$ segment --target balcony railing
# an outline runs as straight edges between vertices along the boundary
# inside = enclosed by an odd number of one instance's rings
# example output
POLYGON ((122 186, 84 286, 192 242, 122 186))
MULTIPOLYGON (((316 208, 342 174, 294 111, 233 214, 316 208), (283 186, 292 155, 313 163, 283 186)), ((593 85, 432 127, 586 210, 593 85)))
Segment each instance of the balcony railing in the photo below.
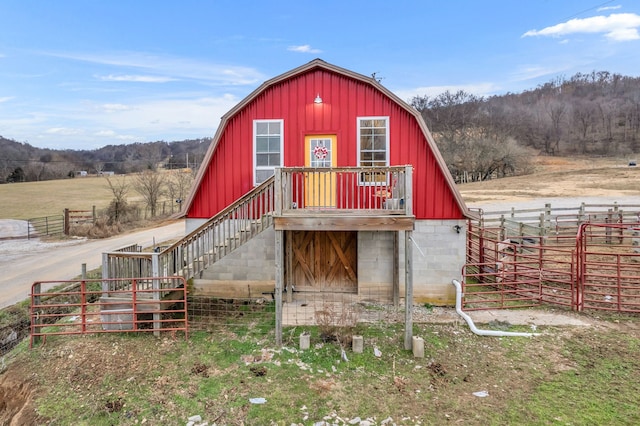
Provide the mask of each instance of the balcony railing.
POLYGON ((277 168, 275 174, 276 199, 275 201, 275 216, 329 214, 388 215, 412 215, 412 166, 396 166, 391 167, 293 168, 277 168))

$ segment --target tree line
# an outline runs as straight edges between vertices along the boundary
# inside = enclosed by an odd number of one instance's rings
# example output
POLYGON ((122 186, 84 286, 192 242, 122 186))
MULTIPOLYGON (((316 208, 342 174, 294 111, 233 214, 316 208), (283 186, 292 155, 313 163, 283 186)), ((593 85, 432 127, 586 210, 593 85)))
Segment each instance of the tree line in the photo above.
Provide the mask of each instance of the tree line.
POLYGON ((632 157, 640 149, 640 78, 624 76, 604 71, 587 73, 578 73, 569 78, 558 77, 532 90, 489 97, 480 97, 463 91, 453 92, 448 91, 434 97, 422 96, 414 97, 410 102, 423 116, 454 178, 459 182, 528 173, 531 168, 530 156, 542 155, 561 156, 571 155, 632 157))
POLYGON ((202 161, 212 139, 205 138, 171 142, 160 141, 122 145, 110 145, 94 150, 55 150, 39 148, 0 136, 0 183, 39 181, 74 177, 78 171, 85 171, 89 174, 97 174, 103 172, 112 172, 116 174, 138 173, 147 170, 155 170, 159 167, 170 169, 187 168, 196 169, 202 161))
MULTIPOLYGON (((578 73, 569 78, 557 77, 531 90, 487 97, 482 97, 463 91, 447 91, 434 97, 416 96, 410 102, 423 116, 455 180, 459 182, 472 181, 528 173, 531 169, 531 157, 538 155, 633 156, 640 148, 640 78, 625 76, 605 71, 594 71, 590 73, 578 73)), ((108 171, 120 174, 153 170, 160 165, 167 168, 198 168, 211 142, 211 138, 206 138, 173 142, 161 141, 123 145, 110 145, 94 150, 54 150, 38 148, 0 136, 0 183, 44 180, 71 177, 79 170, 95 173, 108 171)))

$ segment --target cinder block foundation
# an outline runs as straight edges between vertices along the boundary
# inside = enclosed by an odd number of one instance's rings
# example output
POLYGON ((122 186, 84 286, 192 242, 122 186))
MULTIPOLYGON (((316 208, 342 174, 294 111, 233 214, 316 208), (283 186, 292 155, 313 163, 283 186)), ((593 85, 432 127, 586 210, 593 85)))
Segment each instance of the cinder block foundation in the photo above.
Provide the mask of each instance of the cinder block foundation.
POLYGON ((363 353, 364 345, 363 336, 359 335, 354 335, 352 338, 352 349, 354 353, 363 353))
POLYGON ((423 338, 415 336, 413 336, 412 339, 412 346, 413 354, 415 358, 424 358, 424 342, 423 338))

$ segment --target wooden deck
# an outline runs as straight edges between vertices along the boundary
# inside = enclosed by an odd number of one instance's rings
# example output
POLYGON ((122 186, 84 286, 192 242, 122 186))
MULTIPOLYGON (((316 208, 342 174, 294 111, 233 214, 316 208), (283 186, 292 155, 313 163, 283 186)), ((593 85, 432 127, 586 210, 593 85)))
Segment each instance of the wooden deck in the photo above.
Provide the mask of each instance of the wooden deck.
POLYGON ((372 214, 363 214, 359 212, 321 213, 319 214, 312 211, 301 211, 301 214, 291 214, 274 217, 274 225, 276 230, 294 230, 303 231, 324 230, 345 231, 349 230, 360 231, 370 231, 379 230, 389 231, 414 230, 415 216, 385 214, 383 209, 372 214))
POLYGON ((275 201, 274 224, 276 230, 319 231, 317 230, 348 231, 384 230, 391 231, 413 230, 415 219, 412 213, 412 168, 408 166, 395 167, 367 168, 284 168, 275 170, 275 201))

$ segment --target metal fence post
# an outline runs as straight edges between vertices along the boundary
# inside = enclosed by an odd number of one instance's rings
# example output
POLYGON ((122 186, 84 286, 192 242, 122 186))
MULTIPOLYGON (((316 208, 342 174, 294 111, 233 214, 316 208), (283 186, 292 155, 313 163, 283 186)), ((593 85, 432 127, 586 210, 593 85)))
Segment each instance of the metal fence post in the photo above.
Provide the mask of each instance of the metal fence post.
POLYGON ((161 295, 161 287, 159 277, 160 277, 159 258, 159 253, 154 252, 151 257, 152 261, 152 276, 154 279, 152 280, 153 296, 154 301, 157 301, 158 310, 153 314, 153 321, 154 335, 159 337, 160 333, 159 330, 161 327, 161 313, 156 312, 162 310, 161 295))
POLYGON ((41 328, 40 326, 42 321, 38 313, 34 311, 39 308, 41 301, 41 283, 37 282, 32 286, 32 291, 31 298, 32 296, 31 309, 31 347, 35 343, 40 343, 40 335, 41 328))

